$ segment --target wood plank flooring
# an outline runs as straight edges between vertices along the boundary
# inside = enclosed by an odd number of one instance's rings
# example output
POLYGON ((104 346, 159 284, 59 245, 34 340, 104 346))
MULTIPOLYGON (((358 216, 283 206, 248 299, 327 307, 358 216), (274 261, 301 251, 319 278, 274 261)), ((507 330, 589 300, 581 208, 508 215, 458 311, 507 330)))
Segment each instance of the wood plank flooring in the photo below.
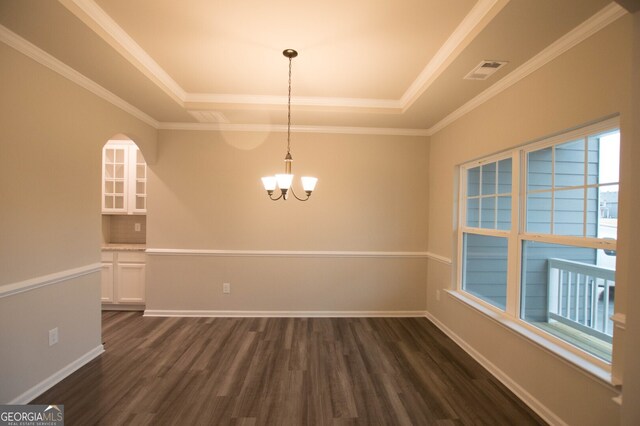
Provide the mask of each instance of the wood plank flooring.
POLYGON ((425 318, 145 318, 135 312, 104 312, 103 317, 103 336, 106 352, 33 401, 38 404, 64 404, 66 425, 115 424, 242 425, 523 425, 545 424, 542 420, 425 318))

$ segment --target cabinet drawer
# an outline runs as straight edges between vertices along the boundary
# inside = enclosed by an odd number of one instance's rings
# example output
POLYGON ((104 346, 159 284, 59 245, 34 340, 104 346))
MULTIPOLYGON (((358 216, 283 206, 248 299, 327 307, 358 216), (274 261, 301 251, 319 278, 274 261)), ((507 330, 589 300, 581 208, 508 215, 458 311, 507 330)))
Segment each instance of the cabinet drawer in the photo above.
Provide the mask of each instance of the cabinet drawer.
POLYGON ((101 261, 104 263, 110 263, 114 261, 114 252, 107 252, 103 251, 102 253, 101 251, 101 261))
POLYGON ((122 252, 118 252, 118 262, 145 263, 146 259, 146 255, 144 252, 134 251, 128 252, 127 250, 122 252))

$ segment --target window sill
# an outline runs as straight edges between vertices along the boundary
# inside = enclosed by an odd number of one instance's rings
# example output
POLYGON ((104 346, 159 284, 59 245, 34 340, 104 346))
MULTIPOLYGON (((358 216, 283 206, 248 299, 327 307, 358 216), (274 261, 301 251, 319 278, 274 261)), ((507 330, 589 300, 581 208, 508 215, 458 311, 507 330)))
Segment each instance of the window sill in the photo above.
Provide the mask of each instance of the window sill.
POLYGON ((584 352, 584 355, 577 354, 582 350, 576 348, 568 349, 570 345, 555 338, 551 335, 548 335, 542 331, 537 331, 534 327, 527 324, 520 320, 512 318, 503 312, 485 305, 471 296, 455 290, 446 290, 447 294, 457 301, 473 308, 504 327, 520 336, 525 338, 576 369, 599 382, 608 386, 613 390, 617 390, 612 382, 611 367, 606 363, 584 352))

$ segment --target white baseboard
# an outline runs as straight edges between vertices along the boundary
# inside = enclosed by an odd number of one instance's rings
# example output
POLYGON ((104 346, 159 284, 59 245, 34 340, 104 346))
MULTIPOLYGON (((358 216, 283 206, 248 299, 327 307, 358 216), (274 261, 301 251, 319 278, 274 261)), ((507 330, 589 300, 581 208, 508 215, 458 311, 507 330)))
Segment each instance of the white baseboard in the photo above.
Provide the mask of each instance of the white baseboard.
POLYGON ((95 358, 102 354, 105 351, 103 345, 99 345, 47 378, 7 403, 10 405, 22 405, 27 404, 40 395, 95 358))
POLYGON ((102 303, 102 311, 145 311, 145 304, 120 304, 102 303))
POLYGON ((425 313, 426 318, 434 324, 475 360, 487 370, 537 414, 550 425, 567 426, 567 424, 546 406, 539 401, 523 388, 509 376, 491 362, 450 329, 428 312, 425 313))
POLYGON ((425 311, 231 311, 209 310, 145 310, 144 317, 329 317, 425 317, 425 311))

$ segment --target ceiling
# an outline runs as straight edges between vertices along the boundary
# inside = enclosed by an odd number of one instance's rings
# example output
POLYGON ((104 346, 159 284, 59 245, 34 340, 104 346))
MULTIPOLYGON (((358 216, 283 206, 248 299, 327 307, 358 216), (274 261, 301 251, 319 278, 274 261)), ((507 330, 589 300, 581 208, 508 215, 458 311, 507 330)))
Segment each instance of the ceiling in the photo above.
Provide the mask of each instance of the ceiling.
POLYGON ((284 0, 215 0, 0 0, 0 39, 71 78, 86 79, 85 85, 118 105, 159 128, 214 128, 239 130, 286 124, 286 106, 288 61, 281 53, 286 48, 296 49, 300 55, 293 60, 292 119, 295 126, 302 128, 355 129, 403 134, 430 134, 478 103, 530 72, 624 14, 623 9, 607 0, 326 0, 319 2, 284 0), (462 79, 483 60, 509 61, 507 65, 484 81, 462 79))

